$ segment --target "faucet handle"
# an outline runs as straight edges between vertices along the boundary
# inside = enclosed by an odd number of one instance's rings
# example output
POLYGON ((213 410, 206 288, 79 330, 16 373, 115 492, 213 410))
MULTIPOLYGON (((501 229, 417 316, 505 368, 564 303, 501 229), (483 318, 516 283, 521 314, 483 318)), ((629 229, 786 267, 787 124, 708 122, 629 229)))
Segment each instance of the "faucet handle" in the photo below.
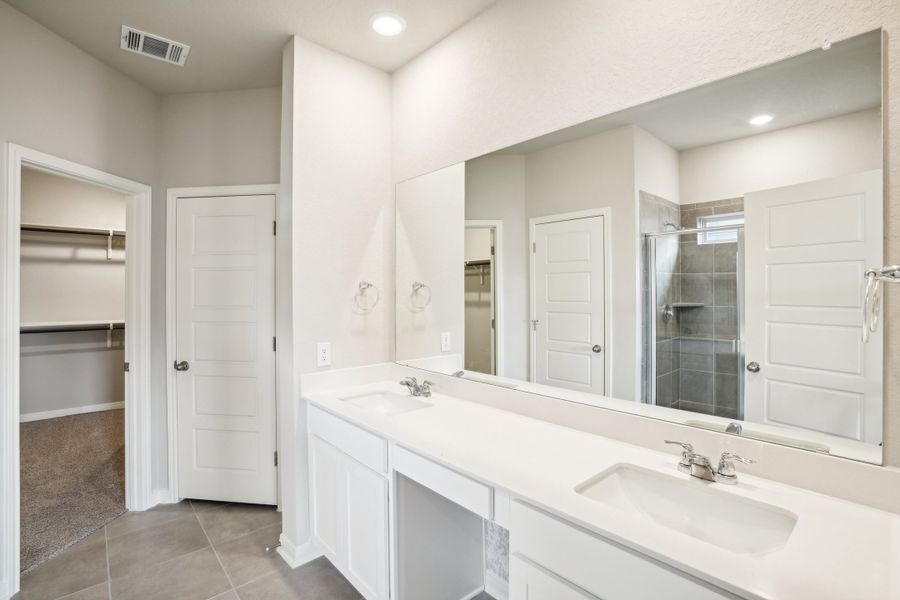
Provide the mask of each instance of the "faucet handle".
POLYGON ((734 462, 736 461, 745 464, 751 464, 756 461, 743 457, 726 450, 722 454, 719 461, 717 469, 717 476, 723 478, 724 482, 733 483, 737 482, 737 477, 734 462))
POLYGON ((690 456, 693 455, 694 451, 693 445, 689 443, 671 440, 663 440, 667 444, 681 446, 683 450, 680 462, 678 463, 683 467, 690 468, 691 464, 690 456))

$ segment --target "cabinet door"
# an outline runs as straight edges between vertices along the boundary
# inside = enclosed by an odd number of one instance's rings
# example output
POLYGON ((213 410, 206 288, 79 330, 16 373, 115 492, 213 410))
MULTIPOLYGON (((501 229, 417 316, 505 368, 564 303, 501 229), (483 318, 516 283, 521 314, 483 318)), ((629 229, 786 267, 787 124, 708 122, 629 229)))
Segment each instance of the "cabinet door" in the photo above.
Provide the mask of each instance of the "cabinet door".
POLYGON ((368 600, 388 600, 388 482, 380 475, 352 459, 345 457, 347 528, 346 576, 368 600))
POLYGON ((312 484, 311 502, 312 522, 312 536, 325 556, 340 569, 342 565, 343 544, 346 528, 342 497, 345 478, 342 453, 313 434, 310 438, 310 477, 312 484))
POLYGON ((517 556, 512 556, 510 560, 510 600, 597 600, 595 597, 573 586, 562 579, 544 570, 529 563, 517 556))

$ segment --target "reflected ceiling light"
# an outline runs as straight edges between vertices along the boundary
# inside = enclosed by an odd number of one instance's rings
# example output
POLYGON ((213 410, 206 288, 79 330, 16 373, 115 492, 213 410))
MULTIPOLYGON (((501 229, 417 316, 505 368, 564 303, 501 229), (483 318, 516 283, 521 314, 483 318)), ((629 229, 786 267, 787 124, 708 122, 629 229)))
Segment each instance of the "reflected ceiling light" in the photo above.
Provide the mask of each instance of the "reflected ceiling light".
POLYGON ((765 125, 773 120, 774 116, 769 114, 760 114, 750 119, 749 122, 751 125, 758 126, 765 125))
POLYGON ((382 13, 374 15, 370 22, 372 28, 380 35, 390 37, 398 35, 404 31, 406 27, 406 23, 404 19, 398 15, 389 13, 382 13))

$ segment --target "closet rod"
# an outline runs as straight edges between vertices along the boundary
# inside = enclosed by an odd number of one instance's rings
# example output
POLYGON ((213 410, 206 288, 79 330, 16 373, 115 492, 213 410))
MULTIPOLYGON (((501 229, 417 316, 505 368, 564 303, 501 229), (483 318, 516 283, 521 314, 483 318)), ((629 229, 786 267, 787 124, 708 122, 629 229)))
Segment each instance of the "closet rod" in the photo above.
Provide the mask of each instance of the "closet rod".
POLYGON ((125 237, 127 233, 123 230, 116 230, 96 228, 68 227, 38 224, 22 223, 21 228, 22 231, 49 233, 66 233, 73 234, 96 235, 106 237, 110 236, 125 237))
POLYGON ((26 334, 31 333, 65 332, 86 331, 99 331, 120 330, 125 328, 125 321, 107 321, 105 322, 82 322, 60 323, 45 323, 23 324, 20 328, 20 333, 26 334))

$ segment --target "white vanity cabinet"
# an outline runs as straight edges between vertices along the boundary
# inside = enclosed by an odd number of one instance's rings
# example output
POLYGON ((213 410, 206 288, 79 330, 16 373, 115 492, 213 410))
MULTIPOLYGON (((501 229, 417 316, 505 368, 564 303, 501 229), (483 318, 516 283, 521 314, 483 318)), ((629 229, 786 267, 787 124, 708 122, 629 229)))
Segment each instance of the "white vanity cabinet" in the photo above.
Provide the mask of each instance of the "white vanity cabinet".
POLYGON ((512 526, 511 534, 510 600, 659 600, 720 600, 737 597, 624 547, 522 502, 513 501, 511 511, 512 526))
POLYGON ((386 459, 387 441, 316 408, 310 408, 310 462, 312 534, 314 541, 326 556, 368 600, 387 600, 389 596, 389 528, 388 498, 389 490, 386 459))

